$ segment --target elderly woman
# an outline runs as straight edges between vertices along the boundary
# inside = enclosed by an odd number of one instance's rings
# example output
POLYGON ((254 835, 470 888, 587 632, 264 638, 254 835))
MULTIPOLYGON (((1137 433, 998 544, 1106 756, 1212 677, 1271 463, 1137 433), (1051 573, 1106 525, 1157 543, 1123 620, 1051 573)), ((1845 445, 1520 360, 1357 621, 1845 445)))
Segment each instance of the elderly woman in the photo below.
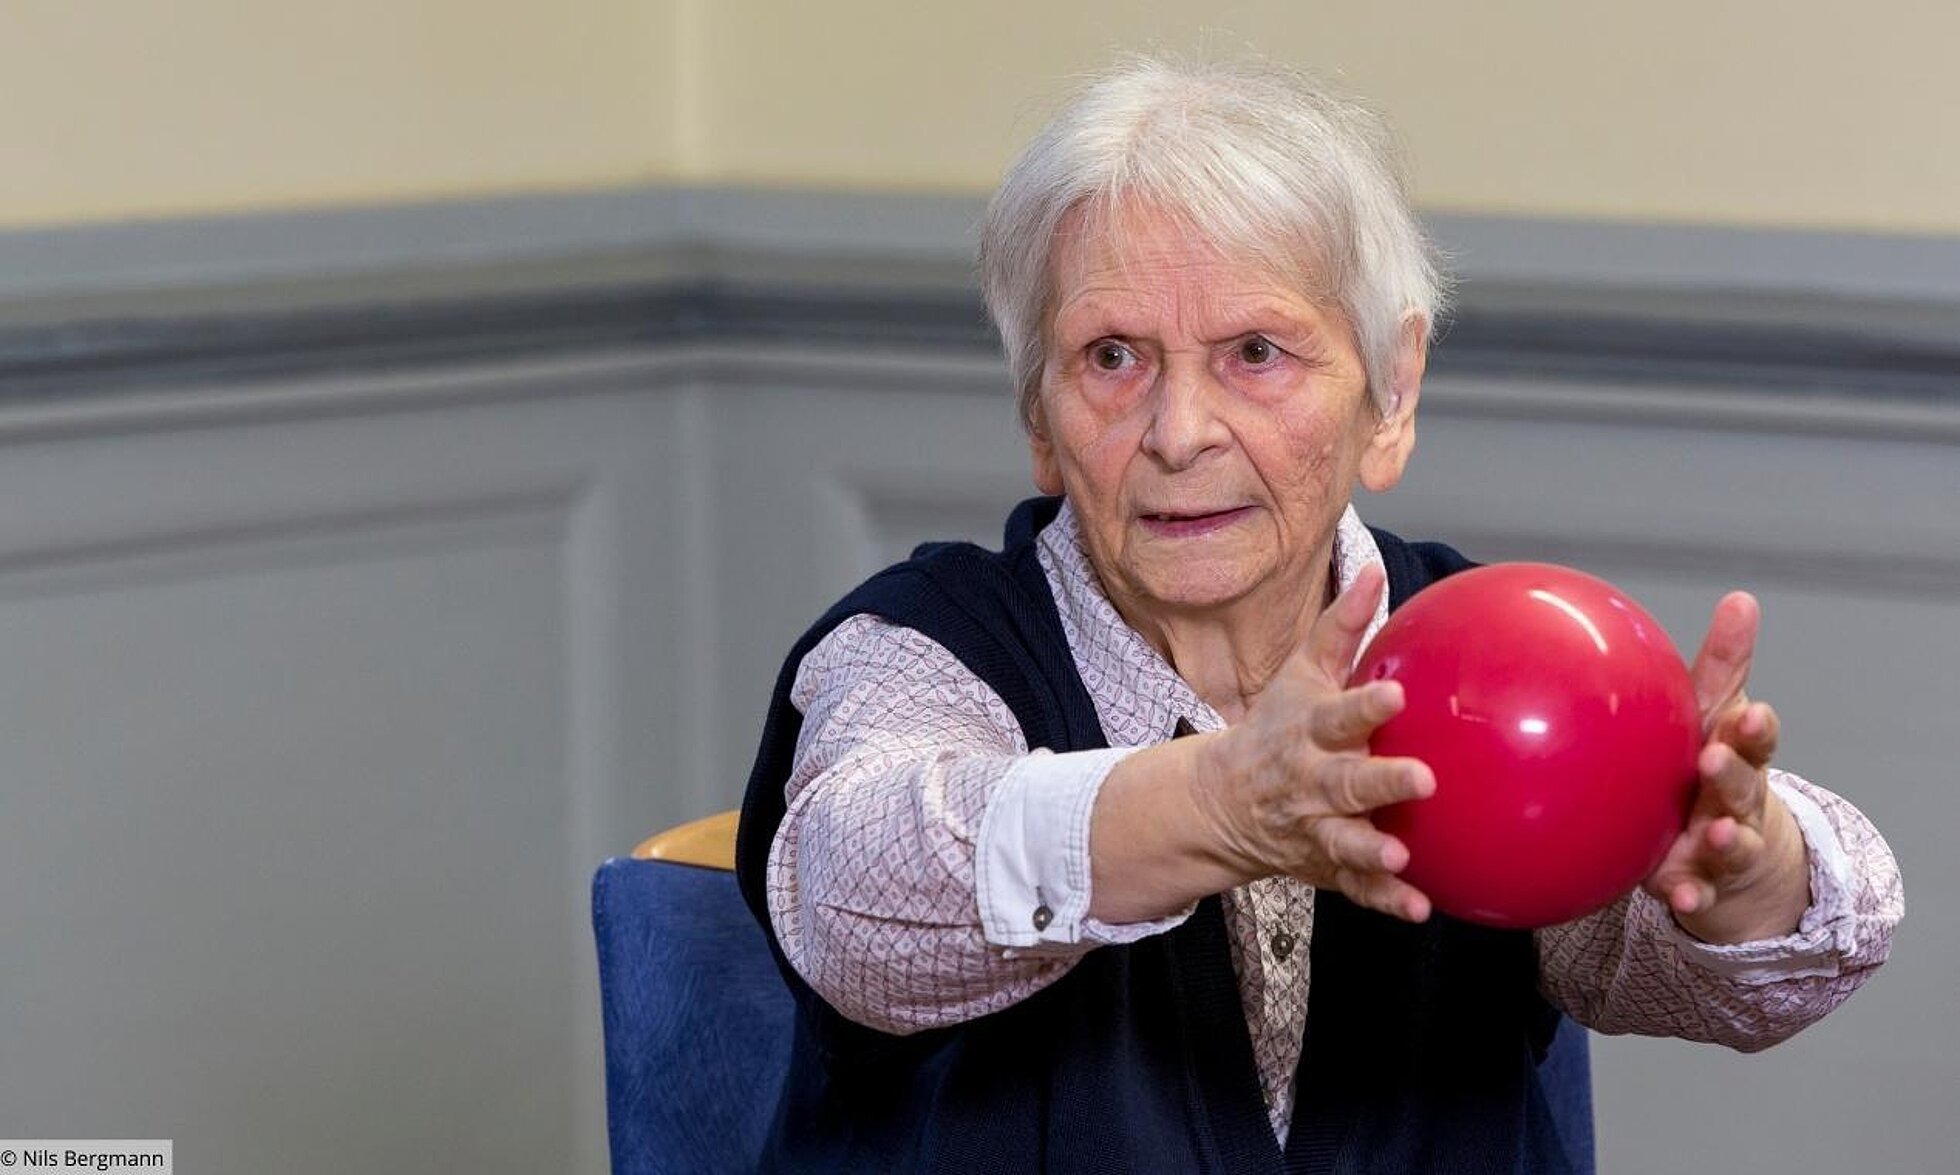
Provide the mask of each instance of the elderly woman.
POLYGON ((1429 796, 1437 784, 1421 761, 1369 757, 1368 734, 1403 705, 1395 683, 1343 688, 1352 659, 1395 604, 1467 562, 1449 548, 1367 529, 1349 504, 1354 486, 1389 490, 1405 470, 1441 283, 1374 117, 1299 80, 1270 70, 1137 62, 1090 84, 1013 164, 986 215, 980 251, 987 302, 1007 349, 1041 498, 1015 511, 1000 554, 961 544, 930 547, 845 598, 791 651, 743 811, 740 876, 799 1000, 799 1029, 770 1156, 791 1169, 1558 1171, 1592 1161, 1559 1113, 1584 1077, 1544 1062, 1563 1016, 1600 1031, 1671 1035, 1757 1050, 1793 1034, 1843 1001, 1884 958, 1901 905, 1899 874, 1882 839, 1845 800, 1768 765, 1779 741, 1776 713, 1744 693, 1759 614, 1744 593, 1722 599, 1692 668, 1707 732, 1693 817, 1646 884, 1598 914, 1532 934, 1457 923, 1399 877, 1409 850, 1368 821, 1371 809, 1429 796))

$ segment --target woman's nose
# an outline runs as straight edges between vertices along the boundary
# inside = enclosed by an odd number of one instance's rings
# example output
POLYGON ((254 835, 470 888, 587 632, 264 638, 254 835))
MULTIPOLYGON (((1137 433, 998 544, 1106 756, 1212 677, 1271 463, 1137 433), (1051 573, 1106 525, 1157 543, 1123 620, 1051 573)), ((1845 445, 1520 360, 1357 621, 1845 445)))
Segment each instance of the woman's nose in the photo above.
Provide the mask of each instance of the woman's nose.
POLYGON ((1157 380, 1149 400, 1151 417, 1143 438, 1143 448, 1172 470, 1188 468, 1207 453, 1229 443, 1230 433, 1219 413, 1221 390, 1210 372, 1200 367, 1195 370, 1168 364, 1157 380))

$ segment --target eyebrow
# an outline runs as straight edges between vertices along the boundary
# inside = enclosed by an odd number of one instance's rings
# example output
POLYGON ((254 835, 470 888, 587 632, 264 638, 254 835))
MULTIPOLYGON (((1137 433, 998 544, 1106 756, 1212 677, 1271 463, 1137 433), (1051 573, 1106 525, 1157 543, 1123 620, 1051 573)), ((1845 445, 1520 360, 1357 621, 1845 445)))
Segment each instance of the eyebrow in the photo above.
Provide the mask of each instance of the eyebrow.
MULTIPOLYGON (((1234 304, 1227 299, 1228 308, 1210 317, 1229 326, 1212 341, 1221 341, 1256 333, 1295 336, 1319 336, 1327 331, 1327 324, 1319 316, 1270 297, 1261 297, 1234 304)), ((1067 337, 1084 333, 1090 339, 1108 336, 1130 337, 1140 332, 1124 329, 1125 321, 1140 316, 1136 306, 1120 295, 1110 298, 1091 295, 1064 308, 1055 315, 1053 329, 1058 336, 1067 337), (1091 333, 1090 323, 1097 324, 1091 333)))

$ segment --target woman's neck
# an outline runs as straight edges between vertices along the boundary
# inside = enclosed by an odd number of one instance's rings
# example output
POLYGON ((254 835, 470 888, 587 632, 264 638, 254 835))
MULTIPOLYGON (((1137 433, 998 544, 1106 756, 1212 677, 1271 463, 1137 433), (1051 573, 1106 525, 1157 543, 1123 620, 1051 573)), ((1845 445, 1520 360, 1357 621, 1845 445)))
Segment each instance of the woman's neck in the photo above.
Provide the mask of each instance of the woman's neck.
POLYGON ((1331 601, 1338 587, 1332 580, 1331 542, 1313 561, 1316 572, 1271 582, 1266 589, 1220 607, 1165 612, 1115 601, 1119 612, 1227 724, 1235 724, 1306 638, 1316 618, 1331 601))

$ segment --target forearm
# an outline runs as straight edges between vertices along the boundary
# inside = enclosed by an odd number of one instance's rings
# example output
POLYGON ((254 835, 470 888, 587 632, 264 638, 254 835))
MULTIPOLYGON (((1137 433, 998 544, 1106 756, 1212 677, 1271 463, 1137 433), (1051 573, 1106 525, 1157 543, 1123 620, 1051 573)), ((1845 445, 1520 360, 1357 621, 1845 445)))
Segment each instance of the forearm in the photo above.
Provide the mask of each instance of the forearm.
POLYGON ((1167 925, 1105 926, 1089 915, 1089 813, 1110 768, 1127 751, 1029 754, 1016 721, 998 697, 941 647, 917 632, 859 616, 838 627, 800 665, 792 699, 804 716, 791 777, 785 784, 786 816, 775 833, 767 872, 771 925, 792 967, 843 1015, 895 1033, 956 1023, 1014 1003, 1060 977, 1092 946, 1142 937, 1167 925))
POLYGON ((1203 897, 1230 889, 1251 880, 1222 853, 1194 796, 1194 783, 1206 742, 1218 734, 1198 734, 1140 750, 1119 762, 1108 774, 1092 812, 1089 845, 1093 880, 1091 916, 1109 923, 1139 922, 1173 916, 1203 897))
POLYGON ((1717 946, 1699 942, 1681 930, 1663 903, 1639 891, 1607 910, 1577 922, 1539 932, 1541 983, 1548 997, 1579 1020, 1600 1032, 1676 1036, 1752 1051, 1784 1040, 1839 1006, 1883 963, 1904 904, 1896 862, 1872 824, 1842 798, 1778 771, 1776 780, 1803 831, 1812 899, 1792 933, 1772 940, 1717 946))

